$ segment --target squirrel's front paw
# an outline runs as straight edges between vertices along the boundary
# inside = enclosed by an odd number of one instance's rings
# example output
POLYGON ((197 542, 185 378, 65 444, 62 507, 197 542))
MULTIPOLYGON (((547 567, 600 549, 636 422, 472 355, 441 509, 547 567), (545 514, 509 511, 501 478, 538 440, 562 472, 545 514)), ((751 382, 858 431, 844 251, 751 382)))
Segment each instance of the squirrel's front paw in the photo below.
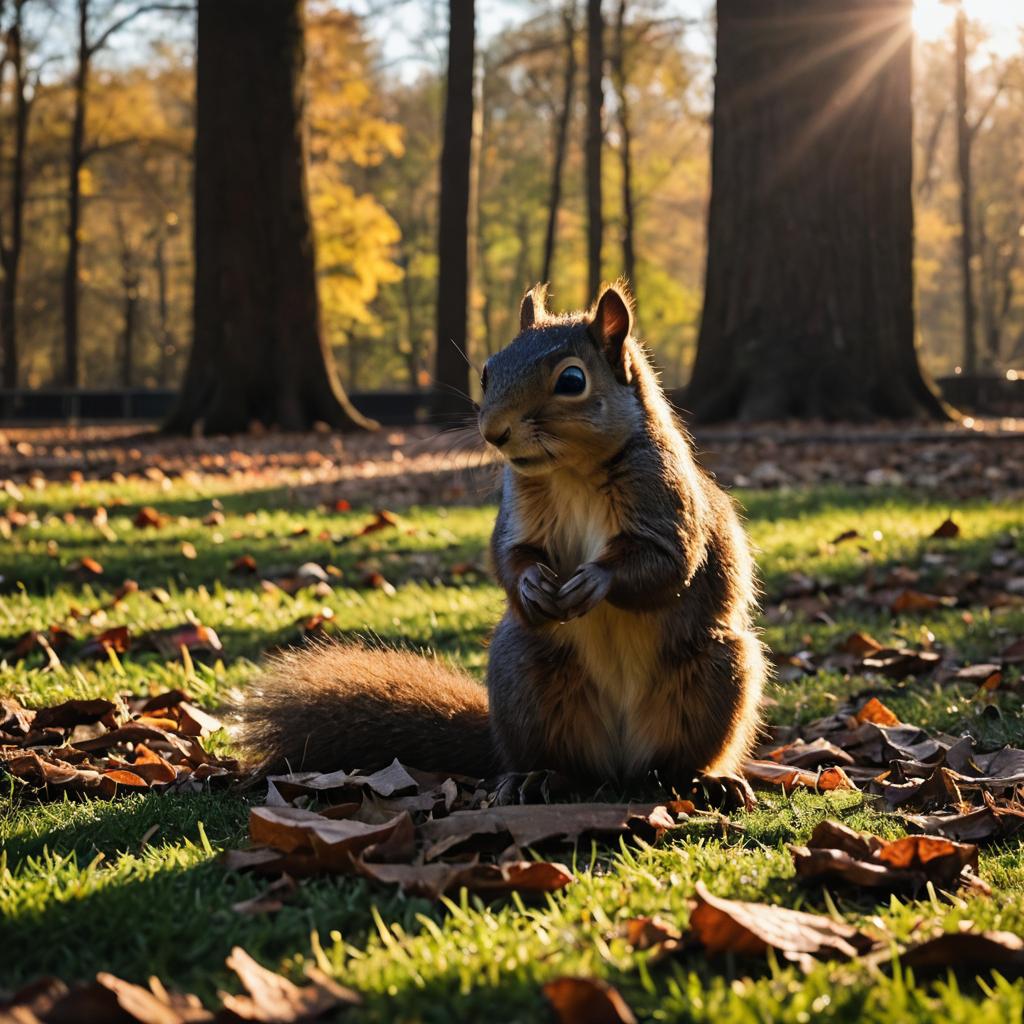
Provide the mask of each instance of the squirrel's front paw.
POLYGON ((520 577, 518 590, 519 601, 527 621, 533 626, 545 621, 559 621, 564 617, 557 598, 558 591, 557 580, 552 570, 538 563, 527 568, 520 577))
POLYGON ((557 597, 563 619, 568 620, 585 615, 606 598, 612 583, 612 574, 610 570, 594 562, 589 562, 579 567, 576 572, 559 590, 557 597))

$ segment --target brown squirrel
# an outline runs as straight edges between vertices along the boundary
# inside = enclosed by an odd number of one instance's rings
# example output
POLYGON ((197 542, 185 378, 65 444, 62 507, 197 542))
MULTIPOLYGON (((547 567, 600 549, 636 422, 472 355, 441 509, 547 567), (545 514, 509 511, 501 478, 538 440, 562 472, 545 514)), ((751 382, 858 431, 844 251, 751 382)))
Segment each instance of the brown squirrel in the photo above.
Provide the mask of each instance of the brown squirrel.
POLYGON ((491 544, 494 568, 509 604, 490 641, 486 692, 467 674, 408 652, 344 643, 283 654, 249 693, 241 709, 243 748, 270 766, 298 769, 376 768, 397 757, 406 765, 479 777, 552 769, 576 779, 624 780, 641 778, 655 768, 663 779, 686 784, 696 773, 723 774, 736 770, 753 742, 766 667, 761 644, 752 626, 756 584, 747 540, 731 501, 695 462, 686 432, 677 424, 642 345, 632 336, 632 300, 621 284, 606 288, 590 312, 554 316, 545 309, 546 288, 533 288, 522 301, 519 336, 487 361, 481 378, 480 433, 505 461, 501 502, 491 544))

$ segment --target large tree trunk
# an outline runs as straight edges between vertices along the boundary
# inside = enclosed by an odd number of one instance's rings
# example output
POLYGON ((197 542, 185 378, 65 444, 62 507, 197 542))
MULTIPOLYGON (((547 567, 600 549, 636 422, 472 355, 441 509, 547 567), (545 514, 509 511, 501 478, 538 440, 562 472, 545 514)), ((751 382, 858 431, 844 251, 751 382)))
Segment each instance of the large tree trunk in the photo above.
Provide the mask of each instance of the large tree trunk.
POLYGON ((570 0, 562 14, 565 38, 565 61, 561 107, 557 118, 548 210, 541 275, 540 280, 544 283, 550 283, 557 233, 557 224, 561 202, 562 180, 572 114, 576 74, 576 54, 575 47, 576 25, 576 0, 570 0))
POLYGON ((627 93, 628 77, 625 32, 625 21, 627 0, 619 0, 615 25, 615 44, 612 64, 616 93, 620 139, 619 148, 621 165, 622 243, 623 273, 629 282, 635 302, 638 294, 636 278, 636 264, 634 243, 635 233, 635 215, 633 197, 632 139, 629 105, 627 93))
POLYGON ((600 0, 587 0, 587 124, 585 146, 587 212, 588 302, 596 297, 602 278, 601 258, 603 233, 602 179, 603 112, 604 24, 600 0))
POLYGON ((696 360, 685 404, 699 420, 767 420, 794 417, 841 419, 946 417, 946 410, 924 379, 917 360, 914 323, 910 0, 720 0, 705 303, 696 360))
POLYGON ((79 280, 81 201, 81 172, 85 161, 84 142, 87 88, 92 54, 88 37, 89 15, 89 0, 78 0, 77 8, 78 30, 78 54, 73 86, 73 108, 68 171, 68 216, 66 230, 66 252, 62 296, 63 304, 64 370, 64 384, 69 387, 77 387, 80 382, 79 355, 79 280))
POLYGON ((0 232, 0 259, 3 271, 3 280, 0 286, 0 349, 3 361, 2 386, 13 389, 18 386, 19 368, 16 314, 17 310, 17 289, 23 245, 27 135, 31 101, 29 97, 22 39, 22 12, 25 0, 16 0, 14 7, 14 20, 9 32, 7 58, 12 67, 14 92, 14 143, 10 173, 10 241, 5 241, 0 232))
POLYGON ((434 390, 432 402, 435 419, 450 421, 467 417, 472 407, 469 391, 468 335, 470 274, 468 234, 474 110, 474 71, 475 23, 474 0, 451 0, 446 98, 440 176, 438 255, 439 261, 434 390))
POLYGON ((200 0, 198 8, 194 340, 179 402, 165 429, 172 432, 235 433, 255 424, 301 431, 322 423, 341 430, 374 425, 353 410, 342 389, 321 331, 303 144, 304 70, 303 8, 301 0, 200 0))
POLYGON ((973 133, 968 117, 966 15, 961 3, 955 15, 955 91, 958 177, 959 181, 959 206, 961 233, 960 243, 962 302, 963 368, 966 374, 972 377, 977 371, 977 316, 973 280, 974 242, 973 216, 972 151, 973 133))

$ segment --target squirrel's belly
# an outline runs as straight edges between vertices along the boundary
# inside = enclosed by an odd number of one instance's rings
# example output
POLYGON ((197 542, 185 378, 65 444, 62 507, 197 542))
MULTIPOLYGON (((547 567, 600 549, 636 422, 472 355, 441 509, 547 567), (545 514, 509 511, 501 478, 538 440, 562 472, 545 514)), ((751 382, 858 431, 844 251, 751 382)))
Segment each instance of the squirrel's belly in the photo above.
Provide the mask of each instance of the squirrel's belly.
POLYGON ((644 774, 664 751, 665 723, 652 720, 652 710, 662 702, 650 698, 665 688, 665 681, 659 679, 659 629, 654 615, 625 612, 605 603, 583 617, 565 624, 564 628, 577 656, 586 670, 590 684, 587 695, 592 712, 604 727, 602 734, 582 738, 584 743, 590 742, 590 750, 580 752, 580 757, 591 764, 596 772, 619 777, 634 777, 644 774))

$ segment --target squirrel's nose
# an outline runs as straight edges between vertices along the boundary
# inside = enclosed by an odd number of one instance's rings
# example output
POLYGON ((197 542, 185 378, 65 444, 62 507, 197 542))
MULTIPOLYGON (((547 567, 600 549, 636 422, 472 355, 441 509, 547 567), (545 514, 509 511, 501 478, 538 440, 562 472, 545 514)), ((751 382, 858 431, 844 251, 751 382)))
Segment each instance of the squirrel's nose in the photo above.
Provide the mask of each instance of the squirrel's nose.
POLYGON ((496 447, 501 448, 507 443, 511 436, 512 431, 510 426, 506 426, 500 433, 497 430, 485 431, 484 436, 485 440, 496 447))

